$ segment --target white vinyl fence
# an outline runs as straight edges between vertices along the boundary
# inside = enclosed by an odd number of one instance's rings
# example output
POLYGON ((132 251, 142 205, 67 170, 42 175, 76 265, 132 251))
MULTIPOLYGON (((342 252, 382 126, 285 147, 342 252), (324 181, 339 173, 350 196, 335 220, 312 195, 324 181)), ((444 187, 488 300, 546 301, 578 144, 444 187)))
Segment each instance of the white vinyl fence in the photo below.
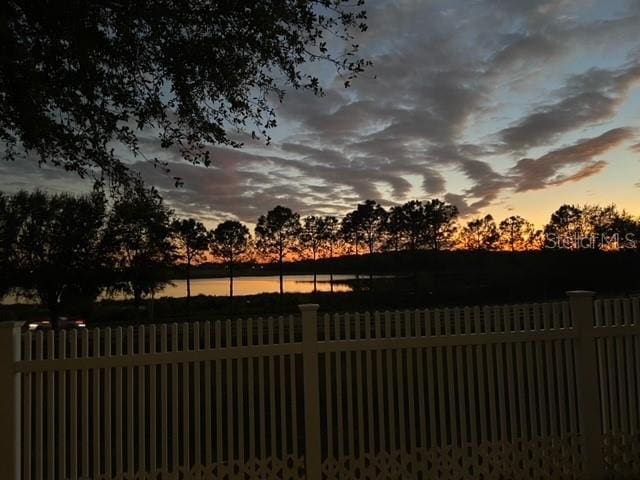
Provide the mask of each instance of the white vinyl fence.
POLYGON ((0 323, 0 385, 6 390, 0 397, 0 466, 6 479, 433 479, 569 479, 640 478, 640 303, 637 297, 594 301, 592 292, 570 292, 567 302, 317 316, 317 305, 301 305, 301 316, 117 328, 24 332, 20 324, 0 323))

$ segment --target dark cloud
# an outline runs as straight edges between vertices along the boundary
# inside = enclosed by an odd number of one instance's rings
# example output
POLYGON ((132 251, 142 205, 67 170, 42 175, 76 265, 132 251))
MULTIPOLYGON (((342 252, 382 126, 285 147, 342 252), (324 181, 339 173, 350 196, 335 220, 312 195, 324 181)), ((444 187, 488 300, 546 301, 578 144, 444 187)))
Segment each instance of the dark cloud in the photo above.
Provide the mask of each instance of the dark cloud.
POLYGON ((456 194, 450 193, 444 194, 444 200, 449 203, 456 206, 458 209, 459 215, 463 217, 477 213, 477 209, 467 204, 467 200, 465 195, 456 194))
POLYGON ((446 192, 446 181, 443 175, 434 169, 428 168, 424 168, 422 187, 425 193, 432 195, 439 195, 446 192))
POLYGON ((520 192, 539 189, 554 185, 580 180, 600 172, 607 164, 603 161, 594 161, 594 158, 618 146, 623 142, 633 137, 633 131, 628 128, 616 128, 608 131, 597 137, 579 141, 568 147, 552 151, 536 159, 530 158, 521 159, 511 170, 515 190, 520 192), (566 173, 565 168, 578 166, 578 170, 571 173, 566 173))
POLYGON ((545 144, 557 139, 563 133, 610 118, 618 109, 630 87, 640 79, 640 65, 635 64, 624 69, 616 70, 591 69, 583 74, 572 76, 559 94, 562 98, 555 102, 543 105, 519 121, 513 126, 502 130, 499 134, 507 149, 518 151, 545 144))
POLYGON ((557 186, 565 183, 576 182, 585 179, 594 175, 598 173, 604 169, 608 165, 606 161, 599 160, 587 164, 574 173, 557 177, 556 179, 549 182, 549 185, 557 186))
POLYGON ((90 191, 91 187, 91 179, 79 180, 77 174, 68 172, 61 168, 53 166, 49 164, 39 164, 36 158, 28 157, 24 158, 19 158, 14 161, 0 161, 0 190, 9 191, 16 191, 21 189, 30 190, 37 188, 45 189, 54 192, 68 192, 80 194, 90 191))
POLYGON ((525 18, 531 21, 543 18, 547 18, 573 2, 566 0, 492 0, 488 3, 498 8, 506 14, 511 15, 517 15, 525 18))
POLYGON ((491 61, 491 68, 495 74, 507 69, 530 66, 533 61, 539 62, 552 60, 560 56, 567 49, 567 45, 557 39, 548 36, 544 34, 535 34, 531 35, 521 34, 510 34, 505 39, 505 46, 495 54, 491 61))

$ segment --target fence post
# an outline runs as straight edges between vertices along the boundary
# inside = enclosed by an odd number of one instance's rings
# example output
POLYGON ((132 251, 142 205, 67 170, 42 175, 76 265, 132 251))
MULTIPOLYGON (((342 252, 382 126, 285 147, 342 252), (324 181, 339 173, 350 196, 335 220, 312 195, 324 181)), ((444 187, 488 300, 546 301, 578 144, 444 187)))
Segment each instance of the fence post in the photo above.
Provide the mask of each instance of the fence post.
POLYGON ((603 451, 601 410, 595 339, 593 335, 594 321, 594 291, 570 291, 566 293, 569 297, 571 314, 573 325, 577 333, 576 349, 577 377, 580 427, 583 439, 583 462, 585 478, 600 480, 605 478, 605 465, 603 451))
POLYGON ((321 476, 321 440, 318 361, 317 314, 319 304, 304 304, 299 306, 302 319, 302 335, 303 357, 304 389, 305 435, 305 446, 306 480, 319 480, 321 476))
POLYGON ((21 349, 21 322, 0 322, 0 385, 4 392, 0 396, 0 466, 2 464, 3 478, 14 480, 20 480, 21 474, 21 378, 15 367, 15 362, 20 361, 21 349))

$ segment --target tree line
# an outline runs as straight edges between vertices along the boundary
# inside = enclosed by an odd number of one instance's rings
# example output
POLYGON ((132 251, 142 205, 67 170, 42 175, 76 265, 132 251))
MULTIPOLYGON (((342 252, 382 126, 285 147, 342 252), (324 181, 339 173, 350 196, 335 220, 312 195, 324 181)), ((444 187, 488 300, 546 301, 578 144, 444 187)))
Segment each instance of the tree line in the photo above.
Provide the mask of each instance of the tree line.
POLYGON ((283 294, 283 266, 286 260, 331 258, 348 254, 429 250, 436 251, 453 249, 522 251, 546 248, 581 249, 640 249, 640 219, 614 207, 563 205, 552 214, 548 224, 539 229, 522 217, 514 215, 497 222, 490 214, 460 223, 458 210, 455 206, 437 199, 422 201, 414 200, 386 209, 376 201, 367 200, 343 216, 301 216, 287 207, 277 206, 257 219, 253 235, 247 226, 237 220, 225 220, 209 231, 203 223, 192 218, 177 218, 154 190, 133 190, 109 200, 100 189, 86 195, 48 194, 41 191, 0 194, 0 296, 13 292, 38 299, 49 311, 54 322, 64 307, 93 303, 101 292, 131 294, 137 308, 145 297, 152 297, 170 281, 171 266, 182 265, 186 273, 187 305, 191 296, 190 285, 193 266, 205 260, 223 262, 228 269, 231 298, 233 294, 234 265, 247 261, 272 261, 279 265, 280 290, 283 294))

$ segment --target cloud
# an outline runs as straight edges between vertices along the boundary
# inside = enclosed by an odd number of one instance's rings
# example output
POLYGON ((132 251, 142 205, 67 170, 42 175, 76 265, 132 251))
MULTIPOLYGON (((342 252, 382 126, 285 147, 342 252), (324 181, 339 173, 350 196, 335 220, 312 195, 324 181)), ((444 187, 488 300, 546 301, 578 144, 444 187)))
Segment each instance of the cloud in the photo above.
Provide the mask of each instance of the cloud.
POLYGON ((567 45, 557 39, 548 36, 544 34, 536 34, 530 35, 522 34, 508 35, 506 39, 506 45, 495 54, 491 61, 491 69, 495 74, 508 68, 523 67, 530 65, 533 61, 538 62, 547 61, 558 58, 567 49, 567 45))
MULTIPOLYGON (((533 190, 573 182, 598 174, 607 164, 597 156, 628 139, 626 129, 612 129, 620 125, 640 126, 625 120, 611 122, 630 98, 631 89, 640 78, 640 2, 613 0, 607 9, 597 8, 596 2, 544 0, 437 0, 430 2, 407 0, 368 0, 369 29, 356 40, 375 65, 348 90, 330 68, 320 68, 320 78, 326 93, 322 98, 297 90, 287 92, 284 103, 277 105, 278 125, 268 146, 240 134, 233 137, 247 143, 241 151, 211 146, 212 165, 209 169, 185 163, 176 151, 160 151, 156 142, 144 142, 143 149, 169 162, 170 176, 135 158, 133 164, 149 182, 158 185, 168 202, 181 213, 200 216, 210 222, 236 217, 249 223, 280 202, 304 213, 344 213, 366 198, 376 199, 389 206, 416 197, 423 199, 438 196, 457 205, 463 214, 475 214, 498 203, 513 190, 533 190), (606 134, 571 144, 577 133, 595 127, 606 134), (172 176, 182 177, 185 186, 176 190, 172 176), (534 147, 548 153, 541 155, 528 152, 534 147)), ((32 179, 41 173, 14 171, 19 178, 32 179)))
POLYGON ((448 193, 443 196, 445 201, 457 207, 460 217, 465 217, 476 214, 478 213, 478 209, 468 204, 467 197, 461 194, 448 193))
POLYGON ((516 191, 520 192, 544 188, 548 186, 559 185, 564 183, 578 181, 600 172, 607 164, 603 161, 594 161, 594 158, 618 146, 625 141, 633 137, 633 130, 629 128, 616 128, 608 131, 597 137, 579 141, 570 146, 552 151, 538 158, 522 158, 511 170, 511 177, 516 191), (566 173, 565 168, 578 166, 578 170, 571 173, 566 173))
POLYGON ((557 177, 556 179, 550 181, 549 185, 555 186, 565 184, 563 183, 577 182, 599 173, 608 165, 606 161, 599 160, 587 164, 574 173, 557 177))
MULTIPOLYGON (((216 151, 216 156, 228 166, 227 177, 213 180, 225 182, 224 195, 207 191, 199 182, 191 195, 182 194, 185 199, 206 198, 226 215, 235 214, 244 219, 254 218, 259 210, 287 200, 303 212, 321 211, 340 213, 352 208, 356 202, 372 197, 390 205, 416 195, 409 176, 423 180, 417 185, 424 197, 441 196, 455 203, 463 213, 474 214, 493 205, 504 193, 512 189, 542 188, 583 179, 600 171, 604 164, 586 155, 583 160, 560 160, 554 151, 538 159, 510 160, 518 163, 501 171, 494 164, 495 156, 516 154, 535 145, 549 148, 567 132, 603 122, 616 113, 640 72, 633 62, 617 69, 593 68, 568 76, 563 85, 554 85, 550 100, 530 111, 517 111, 520 117, 497 134, 499 140, 468 138, 469 129, 491 118, 502 81, 529 74, 533 66, 542 70, 572 54, 581 42, 589 42, 590 33, 603 44, 607 35, 627 31, 634 21, 632 14, 617 19, 575 20, 576 5, 571 2, 494 0, 482 2, 387 2, 372 0, 368 5, 371 28, 358 41, 374 62, 373 69, 346 91, 338 79, 326 81, 326 96, 319 98, 300 92, 290 92, 279 109, 281 135, 269 149, 231 156, 216 151), (451 185, 446 171, 460 172, 469 182, 463 187, 451 185), (242 181, 246 169, 265 175, 248 183, 242 181)), ((613 142, 614 133, 604 137, 613 142)), ((191 188, 187 177, 185 189, 191 188)))
POLYGON ((49 164, 39 164, 37 159, 33 157, 27 157, 25 158, 19 158, 13 161, 0 161, 0 190, 14 192, 21 189, 25 190, 44 189, 56 193, 68 192, 76 194, 82 194, 91 191, 91 179, 79 180, 77 174, 68 172, 61 168, 53 166, 49 164))
POLYGON ((507 149, 519 151, 548 143, 556 139, 563 133, 608 119, 617 111, 630 87, 640 79, 640 64, 635 64, 624 69, 615 70, 591 69, 584 73, 570 77, 564 88, 558 93, 561 97, 558 101, 541 106, 520 120, 513 126, 502 130, 498 134, 507 149))

